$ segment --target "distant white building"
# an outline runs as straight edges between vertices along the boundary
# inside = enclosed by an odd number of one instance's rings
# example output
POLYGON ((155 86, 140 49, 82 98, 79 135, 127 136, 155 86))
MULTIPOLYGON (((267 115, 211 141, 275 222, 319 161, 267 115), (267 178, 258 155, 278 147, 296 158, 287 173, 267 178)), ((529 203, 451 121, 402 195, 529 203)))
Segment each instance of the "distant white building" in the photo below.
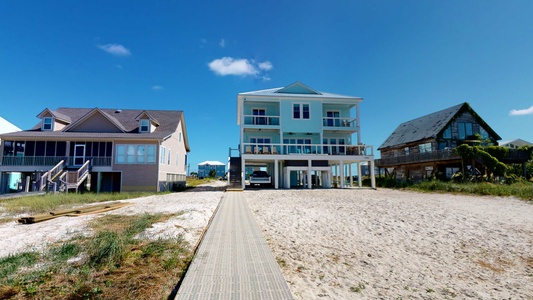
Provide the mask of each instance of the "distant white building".
POLYGON ((500 142, 499 145, 505 147, 512 149, 517 149, 523 146, 532 145, 533 145, 533 144, 524 140, 520 139, 515 139, 513 140, 500 142))
POLYGON ((216 174, 215 178, 216 177, 224 177, 226 173, 225 164, 218 161, 205 161, 203 162, 198 164, 198 178, 204 178, 209 177, 211 170, 215 170, 216 174))

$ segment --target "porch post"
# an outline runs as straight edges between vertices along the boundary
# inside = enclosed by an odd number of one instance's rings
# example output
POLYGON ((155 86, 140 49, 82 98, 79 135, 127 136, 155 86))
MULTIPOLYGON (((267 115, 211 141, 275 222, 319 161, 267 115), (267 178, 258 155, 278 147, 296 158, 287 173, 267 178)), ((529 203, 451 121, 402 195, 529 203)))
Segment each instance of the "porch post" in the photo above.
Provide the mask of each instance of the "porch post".
POLYGON ((344 176, 345 178, 344 169, 344 163, 341 159, 340 164, 340 168, 339 166, 340 172, 340 186, 341 188, 345 188, 345 183, 344 176))
POLYGON ((312 188, 312 162, 309 158, 308 162, 307 177, 307 188, 310 189, 312 188))
POLYGON ((349 167, 348 171, 349 169, 350 186, 353 187, 353 181, 352 170, 353 164, 351 163, 350 162, 349 167))
POLYGON ((371 181, 371 185, 373 189, 376 189, 375 173, 374 170, 374 160, 371 160, 370 163, 370 171, 371 181))
POLYGON ((245 169, 246 171, 245 164, 245 160, 241 155, 241 180, 242 188, 244 191, 245 187, 245 169))
POLYGON ((362 181, 361 166, 361 162, 359 162, 357 163, 358 173, 358 185, 361 189, 362 185, 362 181))
POLYGON ((275 159, 274 164, 274 188, 277 189, 278 189, 279 185, 279 179, 280 175, 279 172, 278 159, 275 159))

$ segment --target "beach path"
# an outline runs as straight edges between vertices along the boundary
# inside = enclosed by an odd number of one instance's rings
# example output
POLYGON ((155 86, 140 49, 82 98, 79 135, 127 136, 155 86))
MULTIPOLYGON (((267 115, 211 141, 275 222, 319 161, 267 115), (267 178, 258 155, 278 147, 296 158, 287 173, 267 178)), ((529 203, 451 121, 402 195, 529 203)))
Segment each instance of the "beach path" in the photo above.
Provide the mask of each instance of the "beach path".
POLYGON ((179 300, 188 299, 269 299, 294 299, 278 265, 273 256, 265 238, 262 233, 246 201, 244 192, 226 192, 215 215, 202 240, 175 298, 179 300))

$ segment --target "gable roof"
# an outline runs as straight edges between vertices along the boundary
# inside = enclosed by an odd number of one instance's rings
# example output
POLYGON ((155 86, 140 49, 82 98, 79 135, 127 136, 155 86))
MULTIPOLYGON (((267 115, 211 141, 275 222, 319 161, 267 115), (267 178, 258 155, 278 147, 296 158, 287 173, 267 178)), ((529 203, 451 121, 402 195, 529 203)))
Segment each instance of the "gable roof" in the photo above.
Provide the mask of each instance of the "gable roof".
POLYGON ((122 139, 126 138, 138 140, 165 140, 177 131, 178 126, 182 125, 184 143, 187 150, 190 152, 186 130, 183 111, 173 110, 149 110, 127 109, 76 108, 59 108, 55 110, 45 109, 39 116, 46 112, 52 112, 56 115, 60 115, 71 120, 71 124, 61 130, 55 131, 42 131, 40 122, 31 129, 14 133, 0 135, 4 138, 13 137, 20 137, 36 138, 40 137, 53 138, 83 138, 122 139), (85 130, 81 132, 70 131, 96 114, 100 114, 121 130, 118 132, 92 132, 85 130), (143 113, 150 115, 153 119, 157 119, 160 124, 153 132, 140 134, 138 132, 139 121, 135 119, 143 113))
POLYGON ((471 113, 483 127, 488 132, 498 139, 502 139, 475 112, 467 102, 461 104, 414 119, 400 124, 378 149, 379 150, 390 147, 402 145, 409 143, 420 141, 431 138, 436 138, 439 133, 446 128, 455 117, 467 111, 471 113))

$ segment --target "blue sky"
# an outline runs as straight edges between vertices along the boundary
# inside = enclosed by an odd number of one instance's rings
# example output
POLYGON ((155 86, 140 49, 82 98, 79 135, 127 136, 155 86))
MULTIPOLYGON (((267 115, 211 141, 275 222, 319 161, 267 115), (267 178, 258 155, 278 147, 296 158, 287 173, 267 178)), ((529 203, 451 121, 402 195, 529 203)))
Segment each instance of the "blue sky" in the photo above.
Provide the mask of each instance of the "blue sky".
POLYGON ((236 98, 238 93, 284 86, 300 81, 316 90, 365 98, 361 105, 362 142, 378 148, 399 123, 468 101, 477 113, 505 140, 520 138, 533 143, 533 1, 355 1, 229 1, 18 1, 1 0, 0 5, 0 86, 1 116, 23 129, 29 129, 39 121, 36 117, 44 108, 86 107, 184 110, 191 151, 189 158, 192 172, 198 163, 207 160, 227 161, 228 149, 238 147, 239 131, 236 121, 236 98))

